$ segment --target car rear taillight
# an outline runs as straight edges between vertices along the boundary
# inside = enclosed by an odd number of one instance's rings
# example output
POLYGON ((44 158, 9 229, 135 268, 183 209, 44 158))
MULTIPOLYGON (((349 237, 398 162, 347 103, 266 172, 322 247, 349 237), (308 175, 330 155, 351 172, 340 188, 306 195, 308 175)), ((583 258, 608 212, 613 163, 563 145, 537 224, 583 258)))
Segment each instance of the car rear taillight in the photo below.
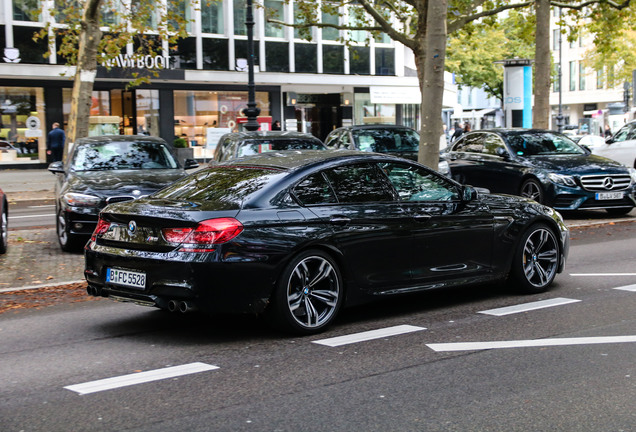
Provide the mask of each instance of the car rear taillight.
POLYGON ((163 236, 167 242, 181 245, 180 251, 197 252, 206 252, 213 251, 215 245, 225 243, 231 240, 240 234, 243 229, 243 225, 237 220, 233 218, 218 218, 203 221, 193 228, 166 228, 162 229, 163 236))
POLYGON ((111 224, 107 221, 103 219, 100 217, 98 221, 97 225, 91 237, 91 241, 95 241, 97 237, 98 236, 103 234, 108 231, 109 228, 111 224))

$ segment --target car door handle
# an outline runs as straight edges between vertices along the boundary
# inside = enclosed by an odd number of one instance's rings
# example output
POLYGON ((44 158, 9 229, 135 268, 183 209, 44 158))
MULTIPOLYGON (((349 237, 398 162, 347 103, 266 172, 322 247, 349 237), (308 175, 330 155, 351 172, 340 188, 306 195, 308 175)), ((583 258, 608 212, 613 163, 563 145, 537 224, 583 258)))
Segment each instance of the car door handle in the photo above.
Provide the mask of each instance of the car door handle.
POLYGON ((418 221, 425 221, 430 219, 431 217, 431 215, 427 213, 415 213, 413 216, 414 219, 418 221))
POLYGON ((334 225, 347 225, 351 220, 350 218, 340 215, 334 215, 330 217, 330 223, 334 225))

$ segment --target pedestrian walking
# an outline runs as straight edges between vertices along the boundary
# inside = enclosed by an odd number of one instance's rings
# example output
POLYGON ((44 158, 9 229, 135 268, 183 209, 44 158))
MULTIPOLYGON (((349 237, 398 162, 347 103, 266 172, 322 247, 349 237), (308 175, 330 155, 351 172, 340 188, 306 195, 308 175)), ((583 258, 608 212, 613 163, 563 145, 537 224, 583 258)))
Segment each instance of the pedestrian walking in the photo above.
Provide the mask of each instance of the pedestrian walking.
POLYGON ((456 141, 464 132, 464 129, 460 126, 458 122, 455 122, 454 125, 454 131, 451 137, 451 143, 456 141))
POLYGON ((47 155, 50 155, 52 162, 61 161, 63 160, 63 155, 65 142, 66 138, 65 133, 59 126, 60 126, 58 122, 54 122, 52 125, 52 130, 48 133, 47 138, 47 155))
POLYGON ((612 135, 611 129, 609 125, 610 124, 606 124, 605 126, 604 133, 605 138, 611 137, 612 135))

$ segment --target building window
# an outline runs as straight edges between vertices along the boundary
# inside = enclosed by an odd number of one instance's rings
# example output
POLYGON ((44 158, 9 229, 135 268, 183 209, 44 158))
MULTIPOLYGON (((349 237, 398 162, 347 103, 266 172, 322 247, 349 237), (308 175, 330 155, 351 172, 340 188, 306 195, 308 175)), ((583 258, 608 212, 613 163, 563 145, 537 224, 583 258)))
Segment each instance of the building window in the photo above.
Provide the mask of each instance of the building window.
POLYGON ((585 68, 583 64, 579 62, 579 90, 585 90, 586 84, 585 80, 586 76, 585 68))
MULTIPOLYGON (((265 4, 265 10, 266 18, 276 19, 281 21, 285 21, 284 10, 284 2, 280 0, 266 0, 264 4, 265 4)), ((272 23, 265 21, 265 37, 285 38, 284 29, 281 25, 272 23)))
POLYGON ((553 32, 553 49, 554 51, 558 51, 559 50, 560 30, 558 29, 554 29, 553 32))
MULTIPOLYGON (((247 62, 248 56, 248 45, 247 40, 238 39, 234 41, 235 47, 235 57, 238 61, 238 59, 245 59, 247 62)), ((254 49, 254 64, 255 66, 260 64, 259 55, 258 44, 255 44, 254 49)))
POLYGON ((599 89, 603 89, 603 70, 601 69, 597 70, 596 71, 596 88, 599 89))
POLYGON ((570 91, 575 91, 576 89, 576 62, 572 61, 569 64, 570 83, 569 87, 570 91))
POLYGON ((233 11, 234 33, 236 35, 247 35, 245 22, 246 18, 246 0, 233 0, 233 11))
MULTIPOLYGON (((324 27, 322 30, 322 40, 337 41, 340 35, 340 31, 337 28, 324 27)), ((324 12, 322 12, 322 22, 328 24, 339 25, 339 17, 337 13, 332 14, 324 12)))
MULTIPOLYGON (((303 28, 294 28, 294 38, 297 39, 311 40, 312 36, 312 31, 313 27, 307 27, 303 28)), ((302 13, 297 2, 294 5, 294 24, 304 24, 307 20, 301 15, 302 13)))
MULTIPOLYGON (((351 7, 348 9, 349 13, 349 25, 353 27, 358 26, 362 26, 365 24, 363 19, 365 12, 361 7, 351 7)), ((361 30, 349 31, 349 40, 353 42, 365 43, 369 34, 365 31, 361 30)))
POLYGON ((553 92, 559 92, 560 88, 560 78, 559 80, 558 78, 553 81, 553 92))
POLYGON ((375 69, 376 67, 375 75, 395 75, 395 54, 393 48, 379 48, 375 47, 375 69))
POLYGON ((366 75, 370 75, 370 48, 368 47, 354 46, 349 48, 350 50, 350 74, 366 75))
POLYGON ((201 8, 201 29, 203 33, 222 34, 224 33, 223 4, 221 1, 202 1, 200 6, 201 8))
POLYGON ((266 42, 265 46, 266 68, 267 72, 289 72, 289 44, 285 42, 266 42))
POLYGON ((172 52, 171 59, 175 68, 178 69, 187 69, 191 70, 196 69, 196 38, 190 36, 189 38, 179 39, 176 46, 172 52))
POLYGON ((344 46, 338 45, 323 45, 322 49, 323 51, 323 73, 338 74, 344 74, 344 46))
POLYGON ((222 39, 202 38, 202 57, 203 69, 208 70, 229 70, 228 39, 222 39))
POLYGON ((50 60, 44 57, 48 50, 47 40, 43 39, 33 40, 33 35, 38 29, 33 27, 29 27, 13 26, 14 40, 14 47, 18 49, 21 63, 42 64, 47 64, 50 60))
POLYGON ((20 21, 35 22, 39 22, 40 18, 40 14, 39 11, 41 6, 39 0, 13 0, 13 20, 20 21))
POLYGON ((294 46, 295 52, 295 64, 296 72, 303 73, 317 73, 317 45, 313 44, 296 43, 294 46))

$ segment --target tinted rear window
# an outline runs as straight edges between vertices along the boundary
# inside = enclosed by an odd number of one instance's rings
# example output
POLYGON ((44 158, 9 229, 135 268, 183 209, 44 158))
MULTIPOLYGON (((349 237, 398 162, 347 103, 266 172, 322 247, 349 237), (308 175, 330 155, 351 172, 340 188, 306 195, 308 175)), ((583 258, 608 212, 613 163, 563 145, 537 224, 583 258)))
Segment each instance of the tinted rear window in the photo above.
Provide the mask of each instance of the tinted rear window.
POLYGON ((189 176, 154 194, 153 198, 181 201, 202 202, 214 205, 216 210, 238 209, 246 198, 277 178, 284 176, 286 172, 276 169, 267 169, 259 167, 246 167, 224 166, 202 170, 189 176))
POLYGON ((252 140, 246 141, 239 146, 238 155, 239 157, 272 151, 295 150, 299 149, 320 150, 325 148, 321 142, 307 139, 265 139, 263 140, 252 140))
POLYGON ((352 132, 357 150, 383 153, 394 152, 414 152, 418 151, 419 145, 419 135, 415 131, 407 129, 371 129, 353 130, 352 132))

